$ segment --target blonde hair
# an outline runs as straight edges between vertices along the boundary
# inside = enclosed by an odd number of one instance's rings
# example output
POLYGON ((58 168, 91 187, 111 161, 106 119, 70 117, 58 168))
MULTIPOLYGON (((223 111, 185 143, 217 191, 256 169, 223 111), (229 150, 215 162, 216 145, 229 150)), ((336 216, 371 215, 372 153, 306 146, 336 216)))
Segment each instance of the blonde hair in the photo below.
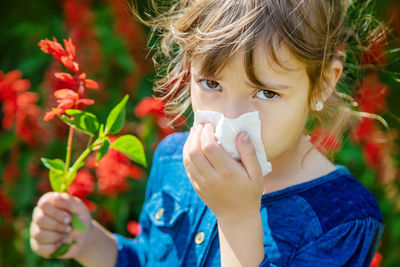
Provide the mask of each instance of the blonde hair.
POLYGON ((151 39, 156 34, 159 38, 153 58, 158 74, 154 89, 156 96, 166 102, 166 112, 181 115, 190 105, 190 62, 195 61, 203 63, 201 71, 204 76, 215 77, 233 55, 241 48, 245 48, 245 63, 246 73, 250 81, 257 85, 262 85, 255 74, 253 64, 253 52, 257 41, 263 42, 273 61, 283 68, 289 70, 279 59, 276 53, 278 47, 283 43, 296 58, 305 64, 310 83, 309 103, 321 97, 324 92, 329 89, 324 76, 325 70, 333 57, 341 58, 345 64, 342 76, 337 85, 338 90, 333 90, 324 104, 324 109, 319 112, 311 112, 312 121, 330 129, 330 134, 340 136, 347 127, 351 113, 352 99, 348 95, 357 80, 360 66, 358 60, 362 51, 372 37, 383 33, 383 28, 370 14, 370 0, 328 0, 231 0, 227 1, 215 0, 187 0, 173 1, 168 5, 157 4, 151 0, 153 14, 144 19, 140 16, 137 7, 132 8, 134 15, 143 23, 152 29, 151 39))

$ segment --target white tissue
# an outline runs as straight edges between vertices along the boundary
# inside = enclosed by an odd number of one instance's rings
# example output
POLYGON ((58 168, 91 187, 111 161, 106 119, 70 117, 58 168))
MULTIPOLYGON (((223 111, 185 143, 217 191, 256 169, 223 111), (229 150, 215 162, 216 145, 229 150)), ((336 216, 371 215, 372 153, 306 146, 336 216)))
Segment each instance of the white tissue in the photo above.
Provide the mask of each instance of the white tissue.
POLYGON ((271 163, 267 161, 266 153, 261 138, 261 123, 257 111, 245 113, 239 117, 234 119, 228 119, 224 117, 222 113, 211 111, 202 111, 198 110, 195 114, 194 125, 195 126, 201 123, 211 122, 215 127, 215 136, 218 144, 222 145, 224 148, 233 158, 238 159, 240 158, 239 154, 236 148, 236 136, 242 131, 247 131, 250 140, 255 147, 257 158, 261 168, 263 177, 264 176, 272 171, 271 163))

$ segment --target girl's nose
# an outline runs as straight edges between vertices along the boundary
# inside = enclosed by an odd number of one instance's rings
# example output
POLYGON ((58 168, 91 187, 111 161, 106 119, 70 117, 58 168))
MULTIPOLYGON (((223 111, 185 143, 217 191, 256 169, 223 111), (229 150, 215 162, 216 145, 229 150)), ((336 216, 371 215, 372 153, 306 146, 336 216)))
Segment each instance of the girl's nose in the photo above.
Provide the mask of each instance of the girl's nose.
POLYGON ((242 114, 253 111, 242 101, 238 100, 236 101, 226 101, 223 107, 221 112, 224 114, 225 118, 232 119, 240 117, 242 114))

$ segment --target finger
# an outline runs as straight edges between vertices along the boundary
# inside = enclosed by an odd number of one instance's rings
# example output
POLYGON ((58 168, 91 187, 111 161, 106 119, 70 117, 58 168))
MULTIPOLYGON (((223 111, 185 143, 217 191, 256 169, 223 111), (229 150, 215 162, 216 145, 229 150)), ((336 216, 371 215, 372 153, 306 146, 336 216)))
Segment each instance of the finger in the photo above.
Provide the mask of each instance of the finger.
POLYGON ((30 236, 38 241, 39 243, 44 244, 52 244, 60 242, 67 236, 67 233, 63 233, 52 231, 42 229, 34 222, 31 223, 30 232, 30 236))
POLYGON ((261 168, 259 164, 254 146, 250 140, 249 135, 245 132, 240 132, 236 140, 236 144, 242 163, 244 166, 247 172, 250 179, 258 179, 262 176, 261 172, 261 168))
POLYGON ((214 136, 214 128, 212 124, 207 123, 201 133, 201 149, 207 158, 211 163, 218 173, 223 174, 229 172, 235 172, 240 171, 239 166, 235 160, 229 155, 229 153, 218 144, 214 136), (227 165, 231 167, 227 169, 227 165))
POLYGON ((66 193, 60 193, 55 199, 54 197, 53 203, 57 208, 66 210, 72 213, 79 214, 87 213, 87 208, 80 199, 77 198, 66 193))
POLYGON ((35 239, 31 238, 30 240, 30 244, 33 251, 39 255, 46 258, 49 258, 52 253, 62 245, 61 243, 51 244, 44 244, 40 243, 35 239))
POLYGON ((42 229, 59 232, 62 233, 69 232, 71 227, 67 223, 63 223, 47 215, 41 208, 37 207, 36 206, 33 212, 33 221, 42 229))
POLYGON ((186 142, 184 146, 183 153, 183 162, 189 178, 194 187, 197 187, 198 182, 204 182, 204 178, 201 175, 197 168, 194 164, 189 154, 190 154, 190 149, 192 149, 195 145, 194 143, 195 141, 193 137, 194 133, 196 127, 192 127, 190 130, 190 133, 186 142))
POLYGON ((193 187, 197 193, 200 189, 200 184, 202 184, 206 181, 205 180, 197 169, 195 165, 191 162, 190 158, 184 156, 184 165, 190 181, 193 186, 193 187))
POLYGON ((212 165, 208 160, 203 153, 201 149, 201 143, 200 137, 203 126, 202 125, 198 125, 194 130, 192 139, 188 149, 188 155, 190 159, 192 164, 194 164, 201 175, 202 177, 207 178, 215 177, 217 173, 212 165))
MULTIPOLYGON (((69 213, 65 210, 57 207, 54 204, 54 200, 51 202, 53 203, 47 202, 42 203, 40 206, 36 207, 40 209, 44 212, 44 214, 59 222, 60 223, 67 224, 71 221, 71 217, 69 213)), ((36 208, 35 208, 33 216, 35 220, 36 219, 35 214, 36 216, 35 212, 36 208)))

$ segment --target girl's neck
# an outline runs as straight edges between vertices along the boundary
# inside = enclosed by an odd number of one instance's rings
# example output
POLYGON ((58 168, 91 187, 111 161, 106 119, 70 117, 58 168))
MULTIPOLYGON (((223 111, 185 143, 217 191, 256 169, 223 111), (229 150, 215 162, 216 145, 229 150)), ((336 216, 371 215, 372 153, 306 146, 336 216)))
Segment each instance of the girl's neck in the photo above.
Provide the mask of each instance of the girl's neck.
POLYGON ((327 174, 336 169, 335 165, 331 162, 323 155, 307 140, 305 136, 301 136, 297 143, 290 149, 271 161, 272 167, 272 172, 265 176, 264 177, 264 194, 270 193, 279 190, 298 184, 306 182, 327 174))

